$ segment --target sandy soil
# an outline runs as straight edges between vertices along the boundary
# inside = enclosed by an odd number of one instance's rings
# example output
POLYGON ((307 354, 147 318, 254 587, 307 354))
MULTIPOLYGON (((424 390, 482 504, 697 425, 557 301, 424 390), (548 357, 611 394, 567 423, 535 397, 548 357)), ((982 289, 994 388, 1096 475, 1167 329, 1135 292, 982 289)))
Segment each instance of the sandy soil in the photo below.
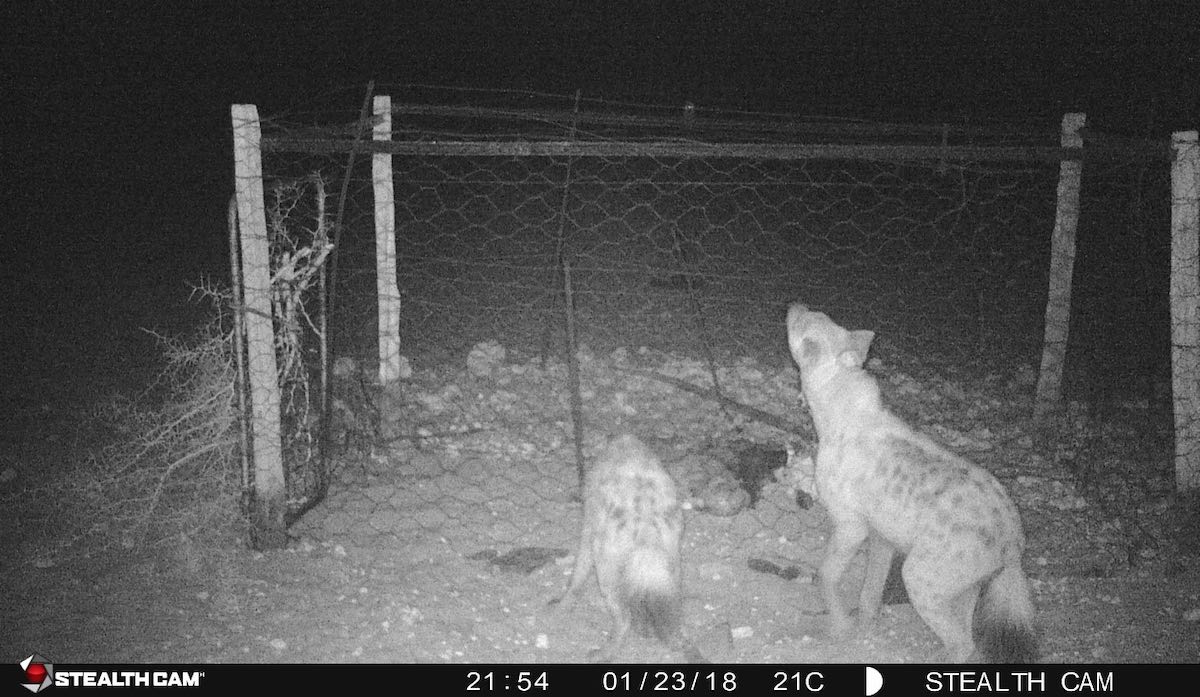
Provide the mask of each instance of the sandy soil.
MULTIPOLYGON (((14 661, 34 652, 60 662, 309 662, 576 663, 604 641, 609 626, 596 592, 567 612, 546 605, 565 588, 581 515, 562 366, 511 357, 476 370, 418 372, 392 404, 390 427, 401 436, 459 428, 460 435, 397 438, 384 445, 345 424, 334 484, 326 500, 293 526, 289 548, 256 553, 234 538, 221 547, 200 543, 47 560, 5 554, 6 598, 0 616, 2 654, 14 661)), ((1195 662, 1200 660, 1200 552, 1197 504, 1172 494, 1167 435, 1144 425, 1145 404, 1117 405, 1110 413, 1077 412, 1054 430, 1036 435, 1007 375, 976 381, 905 374, 893 365, 872 361, 890 402, 908 420, 1000 476, 1022 512, 1029 542, 1024 566, 1032 581, 1044 659, 1049 662, 1195 662)), ((940 644, 907 604, 887 605, 874 632, 842 641, 829 640, 812 576, 829 528, 820 505, 800 509, 789 487, 767 479, 756 504, 728 517, 687 510, 683 542, 686 630, 709 659, 721 663, 922 662, 937 661, 940 644), (796 570, 795 578, 783 579, 762 561, 796 570)), ((687 491, 730 463, 728 443, 744 439, 781 449, 785 441, 809 448, 812 440, 725 414, 709 401, 618 369, 632 364, 703 384, 704 366, 670 357, 623 353, 584 361, 589 453, 606 433, 629 428, 643 435, 687 491)), ((723 384, 735 399, 805 422, 795 370, 744 362, 723 368, 723 384)), ((3 466, 17 487, 46 453, 48 419, 37 442, 11 446, 3 466)), ((672 663, 680 658, 650 640, 635 639, 619 661, 672 663)), ((356 396, 346 391, 342 400, 354 412, 356 396)))

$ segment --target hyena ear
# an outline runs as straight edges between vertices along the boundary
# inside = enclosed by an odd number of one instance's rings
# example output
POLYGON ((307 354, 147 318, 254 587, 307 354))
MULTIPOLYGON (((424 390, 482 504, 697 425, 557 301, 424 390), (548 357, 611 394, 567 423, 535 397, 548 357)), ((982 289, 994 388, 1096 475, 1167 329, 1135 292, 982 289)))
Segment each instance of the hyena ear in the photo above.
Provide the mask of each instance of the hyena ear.
POLYGON ((839 354, 838 360, 840 364, 846 367, 860 367, 866 362, 870 346, 875 334, 869 330, 848 331, 845 350, 839 354))
POLYGON ((807 321, 808 312, 807 307, 800 303, 795 303, 789 307, 785 323, 789 340, 793 342, 797 342, 803 334, 804 327, 807 321))

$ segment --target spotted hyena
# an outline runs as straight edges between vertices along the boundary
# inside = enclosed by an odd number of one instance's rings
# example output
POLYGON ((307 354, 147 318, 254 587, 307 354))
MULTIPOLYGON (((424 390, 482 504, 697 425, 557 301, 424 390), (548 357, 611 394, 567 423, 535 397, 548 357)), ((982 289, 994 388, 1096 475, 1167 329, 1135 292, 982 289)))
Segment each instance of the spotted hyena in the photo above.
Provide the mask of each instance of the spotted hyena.
POLYGON ((830 617, 832 635, 842 636, 850 629, 850 619, 836 588, 848 564, 862 543, 868 541, 867 571, 860 594, 860 624, 868 626, 876 614, 891 560, 897 550, 907 555, 901 573, 914 609, 943 642, 949 660, 966 661, 974 654, 973 616, 983 657, 1006 662, 1027 662, 1037 658, 1030 593, 1021 565, 1024 537, 1018 512, 1002 485, 990 473, 950 452, 914 430, 883 407, 877 382, 863 368, 874 332, 848 330, 797 302, 788 310, 787 329, 790 351, 801 372, 802 387, 819 439, 814 473, 817 496, 833 521, 833 532, 819 569, 820 586, 830 617))
POLYGON ((692 661, 704 661, 692 645, 682 638, 680 553, 682 514, 675 484, 654 453, 632 434, 612 437, 592 465, 585 478, 583 524, 574 569, 560 607, 572 605, 594 569, 600 591, 613 623, 608 645, 591 653, 593 661, 610 661, 621 648, 631 628, 644 635, 653 636, 692 661))

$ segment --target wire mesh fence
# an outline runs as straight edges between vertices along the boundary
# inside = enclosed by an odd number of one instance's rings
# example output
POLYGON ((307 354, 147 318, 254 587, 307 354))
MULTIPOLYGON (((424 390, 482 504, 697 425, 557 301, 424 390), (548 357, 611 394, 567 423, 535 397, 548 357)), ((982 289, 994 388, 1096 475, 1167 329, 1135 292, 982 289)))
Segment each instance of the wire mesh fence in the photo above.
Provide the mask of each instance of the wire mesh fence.
MULTIPOLYGON (((371 143, 383 114, 348 109, 263 120, 262 151, 275 321, 289 505, 299 534, 337 543, 352 540, 373 574, 397 570, 406 595, 388 601, 414 638, 424 625, 450 625, 472 612, 474 660, 504 660, 512 643, 546 648, 526 617, 563 587, 564 559, 576 546, 581 473, 611 433, 636 431, 661 458, 691 510, 683 537, 685 572, 711 608, 731 605, 730 593, 774 593, 767 576, 804 579, 823 545, 826 521, 805 496, 815 441, 785 342, 784 311, 796 299, 847 326, 875 330, 872 367, 890 406, 905 419, 998 474, 1036 525, 1079 498, 1060 482, 1043 479, 1012 410, 1030 411, 1044 341, 1062 150, 1056 125, 903 125, 647 106, 508 92, 407 90, 392 90, 390 144, 371 143), (380 385, 376 370, 382 307, 398 307, 401 379, 380 385), (395 251, 396 286, 379 289, 380 223, 395 251), (313 279, 319 265, 330 280, 324 291, 313 279), (312 510, 331 480, 334 494, 312 510)), ((1169 173, 1162 152, 1108 148, 1110 140, 1085 132, 1084 167, 1067 351, 1067 398, 1089 403, 1151 400, 1169 377, 1169 173)), ((436 631, 405 656, 452 660, 459 656, 436 631)), ((822 609, 814 593, 776 610, 783 627, 822 609)), ((1072 553, 1103 555, 1103 538, 1072 553)))
MULTIPOLYGON (((323 182, 321 200, 334 244, 327 332, 332 347, 328 422, 293 417, 295 427, 328 429, 332 467, 355 492, 309 514, 303 524, 314 534, 400 540, 407 555, 440 560, 448 544, 454 559, 538 569, 537 550, 559 557, 574 546, 578 476, 572 451, 568 316, 576 330, 585 455, 593 455, 606 434, 626 429, 643 433, 697 506, 712 505, 713 480, 730 474, 758 493, 744 515, 696 517, 692 535, 706 541, 705 559, 803 557, 820 548, 822 519, 796 510, 795 487, 776 480, 786 461, 785 445, 812 448, 784 338, 783 312, 796 299, 827 313, 844 326, 876 330, 876 366, 894 406, 951 442, 968 443, 997 407, 996 392, 1028 401, 1041 352, 1059 171, 1056 128, 909 126, 606 103, 567 98, 470 92, 428 106, 410 93, 392 109, 396 284, 405 379, 382 387, 373 380, 380 304, 376 288, 376 202, 370 153, 345 153, 346 141, 370 139, 371 121, 350 115, 264 120, 263 171, 268 182, 323 182), (696 394, 714 388, 736 402, 792 419, 795 428, 754 422, 696 394), (968 375, 992 397, 938 380, 920 392, 910 374, 968 375), (767 445, 768 451, 745 478, 747 442, 767 445)), ((1149 397, 1168 376, 1169 181, 1164 161, 1111 157, 1085 165, 1068 357, 1067 396, 1090 401, 1149 397)), ((320 375, 319 322, 309 322, 298 356, 320 375)))
MULTIPOLYGON (((429 154, 394 156, 398 284, 406 355, 460 353, 486 337, 544 355, 562 349, 562 261, 573 268, 581 339, 598 350, 618 345, 666 347, 697 355, 705 351, 782 358, 776 320, 780 306, 797 297, 955 363, 1033 360, 1040 338, 1057 177, 1057 162, 889 161, 885 150, 859 159, 785 159, 721 156, 722 143, 780 143, 798 136, 795 130, 766 131, 763 123, 702 129, 685 115, 628 123, 609 113, 598 125, 571 126, 571 112, 552 117, 492 111, 407 114, 398 106, 396 134, 414 143, 431 143, 429 154), (447 156, 431 148, 440 139, 573 139, 577 142, 632 141, 708 144, 716 155, 697 157, 639 156, 447 156)), ((1141 300, 1153 295, 1155 310, 1165 312, 1165 275, 1146 276, 1164 268, 1168 237, 1165 167, 1111 162, 1087 170, 1080 238, 1081 263, 1097 262, 1097 274, 1081 274, 1081 309, 1093 301, 1089 281, 1122 279, 1107 292, 1141 300)), ((348 287, 332 310, 351 346, 371 346, 376 325, 373 302, 374 238, 369 163, 361 156, 351 184, 339 252, 339 281, 348 287)), ((825 125, 834 133, 820 133, 811 123, 800 135, 808 141, 889 143, 898 139, 881 125, 861 124, 847 136, 845 123, 825 125)), ((986 146, 1051 145, 1058 134, 1050 129, 1021 138, 1011 131, 969 132, 957 138, 986 146)), ((331 181, 345 175, 341 156, 319 164, 331 181)), ((292 154, 280 153, 273 167, 295 171, 304 166, 292 154)), ((934 126, 923 137, 944 143, 934 126)))
POLYGON ((1044 172, 958 172, 944 181, 930 169, 884 163, 642 159, 565 161, 524 159, 405 161, 398 176, 398 257, 406 336, 421 337, 416 345, 461 346, 489 337, 545 353, 547 344, 561 346, 556 330, 563 325, 560 254, 573 268, 576 316, 584 343, 603 351, 619 346, 648 346, 702 357, 708 353, 781 358, 778 311, 790 299, 800 298, 898 338, 923 339, 933 348, 956 358, 989 358, 1031 351, 1038 340, 1037 288, 1046 282, 1037 260, 1047 255, 1041 238, 1053 217, 1053 179, 1044 172))
MULTIPOLYGON (((562 325, 562 260, 574 270, 576 308, 584 342, 599 348, 620 345, 667 347, 697 354, 700 349, 742 354, 779 353, 777 314, 783 303, 798 296, 898 337, 918 340, 956 360, 1029 354, 1039 339, 1040 310, 1057 173, 1055 163, 905 162, 719 156, 720 141, 717 157, 616 156, 602 157, 394 155, 398 281, 406 354, 460 350, 485 337, 545 353, 562 325)), ((369 167, 361 157, 352 180, 339 252, 339 281, 349 286, 333 312, 359 346, 369 346, 376 325, 373 311, 374 235, 369 167)), ((410 124, 395 129, 418 142, 447 136, 447 132, 410 124)), ((479 116, 475 129, 456 132, 460 139, 504 128, 479 116)), ((299 170, 306 165, 282 152, 266 169, 299 170)), ((725 126, 721 139, 763 140, 761 132, 740 133, 725 126)), ((322 164, 329 180, 339 180, 342 161, 322 164)), ((680 121, 675 138, 703 138, 680 121)), ((421 116, 447 126, 448 117, 421 116)))
MULTIPOLYGON (((619 347, 644 347, 710 361, 746 357, 786 366, 779 318, 782 307, 798 298, 839 318, 848 326, 870 327, 899 352, 932 363, 1010 371, 1036 364, 1042 334, 1058 171, 1056 158, 995 156, 999 151, 1054 146, 1054 128, 913 126, 650 107, 535 95, 477 92, 440 93, 440 106, 397 102, 393 138, 414 147, 393 156, 396 261, 403 355, 423 365, 462 360, 471 347, 486 340, 541 359, 566 356, 564 267, 570 274, 571 309, 581 343, 601 356, 619 347), (452 151, 446 143, 574 145, 560 154, 512 154, 511 149, 452 151), (772 154, 797 144, 825 146, 818 157, 772 154), (978 156, 937 157, 937 146, 977 146, 978 156), (597 155, 616 142, 631 148, 597 155), (928 145, 918 158, 905 146, 928 145)), ((1079 240, 1068 387, 1091 399, 1104 383, 1123 393, 1149 394, 1166 363, 1167 177, 1161 162, 1106 160, 1086 169, 1079 240), (1120 334, 1119 349, 1105 335, 1120 334)), ((316 128, 267 120, 264 172, 282 180, 318 177, 338 199, 333 305, 329 308, 337 354, 372 362, 377 328, 374 203, 369 155, 297 154, 286 144, 333 138, 368 137, 369 123, 346 121, 316 128)))

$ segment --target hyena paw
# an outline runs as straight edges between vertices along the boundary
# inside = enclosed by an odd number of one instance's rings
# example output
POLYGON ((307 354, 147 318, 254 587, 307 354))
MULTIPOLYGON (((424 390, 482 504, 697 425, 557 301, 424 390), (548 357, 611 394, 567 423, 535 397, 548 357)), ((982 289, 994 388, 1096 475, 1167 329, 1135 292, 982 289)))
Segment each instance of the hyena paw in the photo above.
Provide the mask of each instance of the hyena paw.
POLYGON ((682 654, 686 662, 692 664, 708 664, 712 663, 692 644, 687 644, 681 651, 682 654))
POLYGON ((571 609, 574 604, 574 599, 570 597, 565 596, 558 598, 553 598, 547 602, 547 610, 551 613, 555 615, 565 614, 571 609))
POLYGON ((577 599, 578 595, 569 590, 562 595, 558 597, 550 599, 547 603, 548 606, 559 610, 566 610, 573 606, 577 599))
POLYGON ((878 616, 874 613, 860 613, 856 620, 857 631, 863 634, 872 634, 876 628, 878 616))
POLYGON ((842 639, 850 636, 853 630, 853 625, 848 617, 831 615, 829 625, 829 633, 832 639, 842 639))
POLYGON ((601 647, 589 651, 588 656, 588 662, 595 664, 604 664, 611 663, 613 658, 612 651, 607 647, 601 647))

